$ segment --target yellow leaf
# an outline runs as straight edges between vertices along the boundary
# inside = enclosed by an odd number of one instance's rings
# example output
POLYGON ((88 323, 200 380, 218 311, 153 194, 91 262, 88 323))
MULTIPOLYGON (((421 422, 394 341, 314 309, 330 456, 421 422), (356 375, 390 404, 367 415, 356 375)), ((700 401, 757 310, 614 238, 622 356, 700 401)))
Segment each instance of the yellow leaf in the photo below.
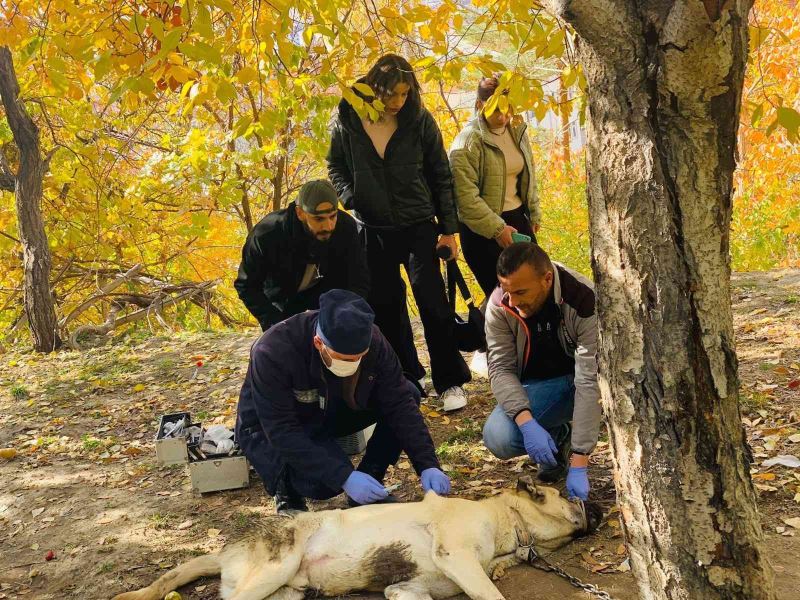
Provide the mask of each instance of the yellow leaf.
POLYGON ((428 414, 428 416, 436 418, 441 416, 441 414, 434 410, 430 410, 427 414, 428 414))
POLYGON ((144 391, 145 387, 145 385, 140 383, 134 386, 133 389, 134 392, 140 392, 144 391))
POLYGON ((236 73, 236 77, 239 82, 245 84, 258 78, 258 73, 253 67, 246 66, 241 69, 236 73))
POLYGON ((17 450, 13 448, 2 448, 0 451, 0 458, 10 460, 17 456, 17 450))

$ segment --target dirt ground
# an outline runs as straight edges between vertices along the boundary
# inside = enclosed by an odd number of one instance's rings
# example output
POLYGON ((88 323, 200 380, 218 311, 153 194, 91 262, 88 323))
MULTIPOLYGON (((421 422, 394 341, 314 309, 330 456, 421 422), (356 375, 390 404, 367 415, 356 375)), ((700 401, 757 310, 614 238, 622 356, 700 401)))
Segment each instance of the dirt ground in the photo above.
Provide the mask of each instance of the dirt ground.
MULTIPOLYGON (((13 448, 18 455, 0 462, 0 598, 99 599, 148 584, 167 569, 192 556, 214 550, 248 530, 261 515, 273 512, 272 501, 254 477, 248 489, 194 496, 184 467, 157 467, 153 439, 159 414, 186 409, 205 424, 233 423, 238 392, 246 367, 249 347, 256 331, 161 335, 128 334, 114 339, 104 348, 42 356, 6 349, 0 357, 0 448, 13 448), (51 550, 56 558, 45 560, 51 550)), ((776 573, 777 596, 783 600, 800 600, 800 530, 784 522, 800 516, 800 468, 766 467, 761 463, 778 455, 800 455, 800 271, 736 274, 733 295, 742 387, 743 418, 755 456, 753 475, 758 491, 767 545, 776 573)), ((533 472, 525 460, 497 461, 480 443, 481 426, 494 404, 485 379, 469 384, 470 406, 456 414, 443 415, 432 397, 423 405, 443 467, 449 471, 458 497, 477 498, 495 493, 523 472, 533 472)), ((592 498, 603 506, 607 516, 597 533, 556 552, 550 559, 571 573, 608 591, 616 600, 632 600, 639 597, 627 566, 625 548, 616 512, 607 443, 602 441, 591 462, 592 498)), ((553 574, 518 566, 497 584, 508 600, 537 599, 581 600, 590 597, 553 574)), ((398 493, 407 502, 422 496, 409 462, 401 460, 386 482, 403 484, 398 493)), ((180 589, 183 599, 216 599, 218 580, 204 579, 180 589)), ((314 504, 313 509, 344 506, 343 498, 314 504)))

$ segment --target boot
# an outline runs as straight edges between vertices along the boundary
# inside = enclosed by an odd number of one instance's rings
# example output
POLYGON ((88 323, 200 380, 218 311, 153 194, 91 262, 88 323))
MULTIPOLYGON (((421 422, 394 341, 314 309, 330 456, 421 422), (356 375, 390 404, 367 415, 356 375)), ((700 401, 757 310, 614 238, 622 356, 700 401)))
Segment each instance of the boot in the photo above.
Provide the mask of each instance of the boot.
POLYGON ((571 450, 571 434, 572 430, 570 422, 548 430, 557 446, 557 451, 556 458, 557 464, 553 467, 540 465, 537 475, 537 479, 544 483, 554 483, 565 477, 569 466, 569 458, 571 450))
POLYGON ((275 505, 277 514, 286 514, 290 515, 299 512, 307 512, 308 509, 303 497, 298 494, 292 487, 288 480, 287 476, 282 474, 278 481, 274 498, 275 505))

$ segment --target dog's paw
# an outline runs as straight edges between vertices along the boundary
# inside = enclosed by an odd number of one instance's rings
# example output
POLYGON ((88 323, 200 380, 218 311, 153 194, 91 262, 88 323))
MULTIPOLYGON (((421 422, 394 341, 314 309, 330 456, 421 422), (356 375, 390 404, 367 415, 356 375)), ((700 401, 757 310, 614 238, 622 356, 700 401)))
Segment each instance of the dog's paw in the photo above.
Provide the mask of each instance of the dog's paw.
POLYGON ((491 577, 492 580, 496 581, 502 578, 506 573, 504 565, 497 565, 492 572, 491 577))

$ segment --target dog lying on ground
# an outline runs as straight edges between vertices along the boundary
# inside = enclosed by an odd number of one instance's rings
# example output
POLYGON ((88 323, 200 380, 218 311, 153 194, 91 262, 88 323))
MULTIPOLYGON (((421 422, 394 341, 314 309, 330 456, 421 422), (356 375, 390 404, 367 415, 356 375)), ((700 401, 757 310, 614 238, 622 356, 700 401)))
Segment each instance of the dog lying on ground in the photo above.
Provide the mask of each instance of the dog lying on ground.
POLYGON ((520 479, 515 489, 478 501, 440 497, 430 491, 421 502, 362 506, 354 509, 300 513, 293 517, 276 516, 265 519, 252 536, 222 549, 219 553, 200 556, 171 570, 148 587, 116 596, 113 600, 160 600, 169 592, 200 577, 221 574, 221 597, 226 600, 302 600, 307 591, 326 596, 337 596, 360 591, 383 592, 388 600, 437 600, 463 592, 473 600, 504 600, 490 577, 501 575, 505 568, 521 563, 527 554, 524 544, 531 543, 538 553, 555 550, 571 540, 596 529, 603 514, 596 505, 563 499, 556 489, 535 485, 529 476, 520 479))

